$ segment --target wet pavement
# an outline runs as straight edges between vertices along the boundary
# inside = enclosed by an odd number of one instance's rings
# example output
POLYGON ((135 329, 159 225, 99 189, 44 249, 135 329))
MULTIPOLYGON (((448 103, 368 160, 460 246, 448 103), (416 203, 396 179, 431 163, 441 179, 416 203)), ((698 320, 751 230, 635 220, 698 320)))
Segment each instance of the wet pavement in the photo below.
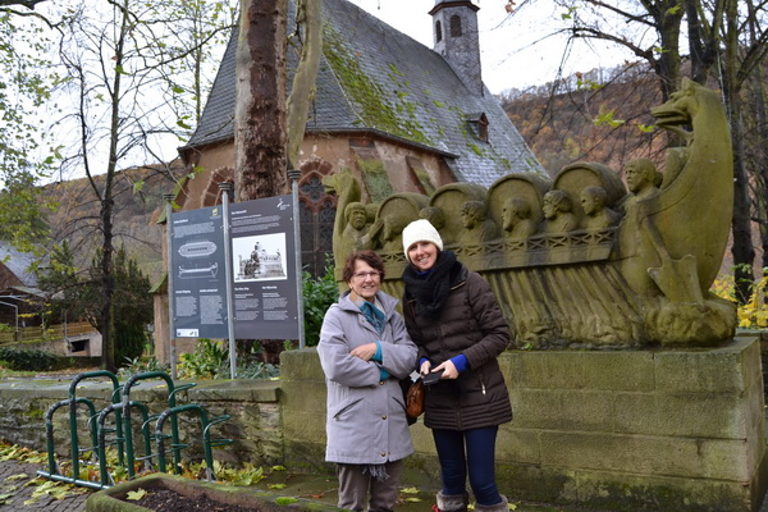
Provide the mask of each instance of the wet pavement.
MULTIPOLYGON (((35 478, 35 471, 44 466, 36 464, 0 461, 0 512, 21 511, 31 512, 36 510, 50 512, 81 512, 85 510, 85 501, 92 490, 69 486, 70 491, 74 490, 77 494, 68 494, 59 499, 44 495, 33 503, 24 504, 31 498, 35 488, 49 480, 37 479, 33 485, 26 485, 35 478)), ((272 473, 254 487, 283 496, 298 497, 333 504, 337 503, 336 482, 335 476, 294 474, 287 471, 277 471, 272 473)), ((434 493, 408 487, 405 482, 396 512, 431 512, 434 493)), ((588 512, 583 510, 560 508, 542 504, 520 503, 513 502, 515 512, 588 512)))
MULTIPOLYGON (((85 510, 85 500, 92 491, 80 487, 68 486, 68 493, 59 499, 49 496, 43 496, 29 503, 34 491, 49 480, 35 479, 35 470, 44 468, 40 464, 0 461, 0 512, 20 511, 29 512, 35 511, 58 512, 81 512, 85 510)), ((295 474, 285 471, 276 471, 271 473, 254 487, 283 496, 304 498, 325 503, 336 504, 336 477, 329 475, 317 475, 295 474)), ((404 482, 396 512, 430 512, 433 501, 434 491, 406 487, 404 482)), ((517 512, 593 512, 588 509, 577 507, 562 507, 539 503, 521 502, 510 499, 510 510, 517 512)), ((768 503, 765 499, 759 512, 768 512, 768 503)))
POLYGON ((35 481, 37 469, 42 469, 43 465, 8 461, 1 461, 0 466, 0 512, 17 511, 76 512, 85 511, 85 501, 89 493, 83 489, 75 489, 75 493, 70 493, 64 499, 59 499, 49 496, 42 496, 38 498, 33 498, 33 493, 38 489, 38 485, 48 481, 39 479, 35 481), (24 503, 34 499, 32 503, 24 503))

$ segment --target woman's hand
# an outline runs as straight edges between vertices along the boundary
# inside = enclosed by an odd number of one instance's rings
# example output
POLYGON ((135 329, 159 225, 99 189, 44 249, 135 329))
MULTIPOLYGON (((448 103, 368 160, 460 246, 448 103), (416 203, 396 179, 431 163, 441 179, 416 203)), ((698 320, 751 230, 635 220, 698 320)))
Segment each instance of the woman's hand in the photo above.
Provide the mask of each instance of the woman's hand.
POLYGON ((437 372, 443 369, 443 372, 440 378, 443 379, 455 379, 460 375, 454 364, 451 360, 447 360, 430 371, 437 372))
POLYGON ((425 375, 430 372, 431 367, 431 363, 428 361, 424 361, 421 365, 419 371, 421 375, 425 375))
POLYGON ((377 349, 376 343, 369 343, 354 348, 350 353, 350 355, 357 357, 365 361, 369 361, 375 354, 377 349))

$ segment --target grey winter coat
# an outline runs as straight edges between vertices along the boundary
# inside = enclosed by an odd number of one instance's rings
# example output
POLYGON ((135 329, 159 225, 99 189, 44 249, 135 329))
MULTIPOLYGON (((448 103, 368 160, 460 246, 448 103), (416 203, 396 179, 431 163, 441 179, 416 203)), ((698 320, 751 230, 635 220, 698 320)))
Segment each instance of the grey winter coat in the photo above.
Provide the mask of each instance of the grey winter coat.
POLYGON ((435 429, 464 430, 499 425, 512 420, 512 410, 506 385, 496 357, 504 351, 510 340, 508 327, 497 301, 488 284, 480 275, 467 269, 462 265, 460 277, 450 290, 449 294, 436 318, 428 318, 416 314, 415 300, 408 298, 408 288, 403 309, 408 330, 419 349, 419 356, 429 359, 433 367, 463 352, 470 366, 455 379, 442 379, 436 384, 425 389, 425 426, 435 429))
POLYGON ((380 464, 401 459, 414 452, 406 417, 402 390, 397 380, 405 377, 417 367, 417 348, 410 338, 401 315, 395 311, 396 299, 380 291, 377 295, 388 321, 381 337, 346 293, 326 312, 321 330, 318 350, 327 385, 326 450, 326 461, 353 464, 380 464), (352 348, 381 340, 382 364, 349 355, 352 348), (393 377, 380 381, 380 365, 393 377))

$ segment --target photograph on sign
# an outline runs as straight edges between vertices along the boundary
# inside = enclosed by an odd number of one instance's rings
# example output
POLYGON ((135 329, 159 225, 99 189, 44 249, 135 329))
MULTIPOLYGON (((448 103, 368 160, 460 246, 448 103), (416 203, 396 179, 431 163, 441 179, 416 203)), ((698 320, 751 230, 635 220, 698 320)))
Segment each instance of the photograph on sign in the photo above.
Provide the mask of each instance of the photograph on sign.
POLYGON ((232 243, 232 256, 235 282, 287 280, 286 245, 286 236, 284 232, 233 238, 232 243))

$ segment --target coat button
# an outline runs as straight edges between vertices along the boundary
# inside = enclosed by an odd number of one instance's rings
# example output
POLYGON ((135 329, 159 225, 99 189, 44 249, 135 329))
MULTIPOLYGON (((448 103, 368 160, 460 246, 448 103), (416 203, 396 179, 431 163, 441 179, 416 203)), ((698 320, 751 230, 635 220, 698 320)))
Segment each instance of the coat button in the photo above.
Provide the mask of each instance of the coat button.
POLYGON ((384 416, 383 415, 381 419, 383 420, 386 420, 387 418, 387 416, 385 415, 384 416))
POLYGON ((386 456, 386 452, 381 452, 380 455, 381 457, 385 457, 386 456))

